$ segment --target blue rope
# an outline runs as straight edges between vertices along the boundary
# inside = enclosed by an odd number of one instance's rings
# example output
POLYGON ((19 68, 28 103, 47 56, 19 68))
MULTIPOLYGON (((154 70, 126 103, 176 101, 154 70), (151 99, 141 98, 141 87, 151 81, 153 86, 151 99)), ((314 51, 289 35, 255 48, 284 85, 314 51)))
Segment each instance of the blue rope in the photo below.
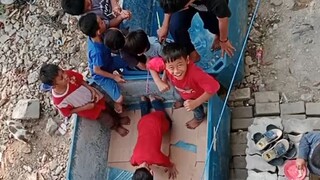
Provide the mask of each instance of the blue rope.
POLYGON ((201 179, 203 179, 205 172, 207 168, 206 168, 209 158, 209 156, 212 150, 212 149, 214 145, 214 149, 216 152, 216 135, 219 129, 224 111, 226 107, 227 101, 229 97, 234 81, 242 56, 246 47, 246 44, 248 40, 251 29, 252 29, 253 23, 256 17, 258 9, 260 5, 261 0, 258 0, 255 8, 254 13, 251 20, 250 25, 247 31, 244 42, 243 43, 241 51, 239 56, 237 62, 233 75, 231 81, 229 85, 228 91, 225 99, 223 105, 221 112, 219 116, 219 119, 216 127, 214 127, 214 130, 213 139, 210 145, 210 147, 208 151, 206 157, 207 155, 204 168, 205 167, 201 177, 201 179))

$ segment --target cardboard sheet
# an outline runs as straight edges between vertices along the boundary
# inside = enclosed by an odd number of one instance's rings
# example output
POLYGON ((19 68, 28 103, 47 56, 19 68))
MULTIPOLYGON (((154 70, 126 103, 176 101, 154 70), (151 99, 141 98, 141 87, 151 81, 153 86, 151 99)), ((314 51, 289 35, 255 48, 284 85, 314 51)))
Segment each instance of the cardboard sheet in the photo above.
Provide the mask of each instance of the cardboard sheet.
POLYGON ((207 121, 204 121, 199 127, 198 126, 196 130, 197 132, 197 139, 196 137, 197 152, 196 161, 199 161, 204 162, 206 158, 207 136, 207 121))
POLYGON ((179 173, 176 180, 191 180, 194 175, 196 171, 196 166, 195 168, 196 162, 196 154, 192 152, 181 149, 183 148, 174 147, 176 146, 171 146, 170 149, 170 158, 172 161, 172 162, 176 164, 177 169, 179 173))

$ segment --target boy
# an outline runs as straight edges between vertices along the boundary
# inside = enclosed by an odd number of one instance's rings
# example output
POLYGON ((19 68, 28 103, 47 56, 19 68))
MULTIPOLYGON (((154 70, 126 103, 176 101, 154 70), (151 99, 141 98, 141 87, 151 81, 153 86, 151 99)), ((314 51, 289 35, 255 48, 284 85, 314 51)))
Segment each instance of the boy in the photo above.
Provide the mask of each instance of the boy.
POLYGON ((104 36, 104 42, 108 48, 109 47, 112 51, 119 53, 122 59, 123 59, 127 62, 129 67, 133 69, 133 68, 137 68, 140 70, 146 70, 146 64, 145 66, 146 60, 145 56, 137 56, 139 55, 129 53, 123 50, 123 48, 125 44, 125 35, 119 29, 115 28, 109 28, 106 32, 104 36))
POLYGON ((225 51, 229 56, 233 56, 234 50, 235 50, 228 38, 228 18, 232 15, 228 6, 228 0, 179 0, 181 1, 173 0, 160 0, 160 5, 164 11, 165 14, 162 26, 158 31, 158 36, 160 41, 166 38, 168 33, 168 29, 170 29, 170 33, 174 40, 174 41, 187 48, 187 52, 193 62, 197 62, 200 58, 200 56, 196 50, 191 42, 190 36, 188 30, 190 28, 192 19, 194 15, 198 12, 201 18, 204 23, 204 28, 208 30, 216 36, 212 45, 212 49, 215 50, 221 48, 221 53, 223 57, 225 51))
POLYGON ((117 0, 62 0, 61 5, 64 11, 72 15, 82 15, 89 12, 92 12, 101 17, 105 21, 106 27, 106 28, 113 27, 118 27, 119 25, 123 20, 130 19, 131 16, 131 12, 126 10, 122 10, 118 3, 117 4, 117 0))
POLYGON ((130 161, 133 166, 138 166, 138 168, 135 172, 132 179, 135 180, 146 180, 153 179, 153 174, 149 166, 154 165, 165 167, 168 172, 169 178, 175 178, 178 173, 175 166, 166 155, 164 155, 161 151, 162 138, 164 134, 168 132, 171 126, 171 122, 167 115, 161 98, 156 96, 150 95, 149 97, 151 104, 155 111, 150 113, 150 105, 146 97, 142 95, 140 104, 141 112, 142 117, 138 123, 138 138, 130 161))
POLYGON ((186 123, 187 128, 194 129, 202 123, 206 116, 202 104, 206 101, 218 91, 220 87, 219 83, 211 76, 203 71, 192 62, 189 58, 187 51, 177 43, 167 43, 163 50, 163 60, 160 58, 155 58, 150 60, 147 65, 154 80, 158 88, 162 92, 169 90, 169 86, 165 80, 160 78, 158 72, 162 71, 164 70, 167 78, 169 79, 171 83, 179 93, 182 98, 181 105, 183 104, 187 111, 193 111, 194 115, 194 118, 186 123))
POLYGON ((127 117, 122 118, 116 113, 106 107, 106 102, 103 94, 96 89, 88 85, 83 79, 82 75, 73 71, 69 70, 65 70, 60 69, 57 65, 51 64, 46 64, 41 67, 40 72, 40 80, 45 84, 52 86, 52 96, 54 104, 63 116, 68 117, 75 113, 79 116, 91 120, 99 120, 101 124, 107 127, 115 130, 122 136, 126 136, 129 131, 123 127, 122 127, 121 123, 126 124, 130 123, 130 119, 127 117))
POLYGON ((320 176, 320 132, 306 132, 302 137, 300 141, 298 154, 298 158, 296 160, 296 165, 298 169, 302 169, 307 166, 307 167, 311 173, 320 176))
POLYGON ((103 44, 102 35, 106 32, 105 22, 101 20, 101 18, 93 13, 89 13, 79 18, 79 26, 82 32, 88 36, 88 62, 90 71, 93 79, 95 83, 99 86, 112 98, 115 103, 115 111, 118 113, 122 113, 123 107, 122 109, 123 97, 120 92, 120 89, 117 83, 124 83, 125 81, 120 74, 113 74, 114 71, 129 66, 126 62, 118 56, 114 57, 111 56, 111 51, 103 44))

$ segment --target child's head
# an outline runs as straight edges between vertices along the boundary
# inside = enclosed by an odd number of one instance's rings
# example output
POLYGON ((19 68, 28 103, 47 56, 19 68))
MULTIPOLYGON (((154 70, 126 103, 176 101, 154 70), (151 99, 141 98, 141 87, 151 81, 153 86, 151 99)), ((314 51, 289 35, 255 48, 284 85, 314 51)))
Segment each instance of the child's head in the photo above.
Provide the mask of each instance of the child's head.
POLYGON ((311 156, 311 164, 315 167, 320 170, 320 144, 318 144, 315 148, 311 156))
POLYGON ((125 51, 129 52, 129 53, 137 55, 141 55, 148 50, 149 50, 150 46, 150 43, 147 34, 142 30, 138 30, 130 32, 129 32, 125 39, 125 45, 124 47, 125 51))
POLYGON ((176 43, 168 43, 164 46, 163 51, 163 58, 165 63, 166 69, 169 73, 173 75, 176 79, 181 80, 184 78, 187 71, 187 67, 189 63, 189 58, 186 49, 180 45, 176 43))
POLYGON ((88 36, 93 38, 97 36, 101 36, 106 30, 106 25, 105 23, 100 17, 93 13, 88 13, 80 18, 78 23, 78 27, 79 25, 81 31, 88 36))
POLYGON ((149 170, 145 167, 143 167, 136 169, 136 170, 133 175, 132 178, 132 180, 153 180, 153 176, 149 170))
POLYGON ((107 29, 104 38, 105 36, 105 43, 110 49, 115 50, 119 50, 123 48, 125 43, 125 37, 121 31, 119 29, 115 28, 111 28, 107 29))
POLYGON ((39 77, 40 75, 40 81, 45 84, 55 87, 56 86, 64 86, 68 84, 66 75, 63 70, 58 67, 57 65, 51 64, 45 64, 41 67, 39 77))
POLYGON ((85 13, 86 12, 90 11, 92 8, 92 0, 62 0, 61 2, 61 6, 66 13, 73 15, 80 15, 85 13))
POLYGON ((160 0, 160 5, 165 13, 172 13, 183 10, 184 9, 188 8, 188 7, 191 3, 195 1, 196 0, 160 0))

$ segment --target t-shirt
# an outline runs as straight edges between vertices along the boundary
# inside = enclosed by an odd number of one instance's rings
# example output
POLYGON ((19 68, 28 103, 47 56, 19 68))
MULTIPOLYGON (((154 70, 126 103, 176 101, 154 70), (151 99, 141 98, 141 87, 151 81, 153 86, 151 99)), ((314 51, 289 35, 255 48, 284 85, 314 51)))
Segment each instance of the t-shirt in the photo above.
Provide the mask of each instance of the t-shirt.
POLYGON ((110 20, 113 18, 111 14, 112 12, 111 1, 109 0, 92 0, 92 10, 89 12, 92 12, 98 15, 104 20, 105 20, 107 27, 110 24, 109 21, 110 20))
POLYGON ((185 100, 191 99, 193 100, 199 97, 205 92, 212 94, 214 94, 219 90, 220 86, 218 82, 211 76, 195 65, 194 63, 190 62, 187 67, 187 72, 185 73, 185 77, 181 80, 176 79, 176 78, 165 69, 165 65, 163 60, 161 59, 163 58, 153 58, 149 62, 148 61, 147 68, 155 71, 158 72, 165 70, 166 72, 167 77, 179 93, 181 97, 185 100))
POLYGON ((150 48, 143 54, 148 58, 157 57, 162 56, 162 47, 157 37, 152 36, 148 36, 149 44, 150 42, 150 48))
MULTIPOLYGON (((69 117, 71 114, 71 110, 75 108, 80 107, 91 102, 92 100, 92 94, 90 90, 82 84, 84 81, 82 75, 78 73, 71 70, 66 70, 65 73, 67 74, 69 83, 68 84, 66 91, 62 94, 57 94, 52 88, 52 94, 53 102, 55 106, 60 111, 63 116, 69 117)), ((94 108, 87 110, 82 111, 77 113, 80 117, 83 117, 88 119, 95 120, 99 117, 101 111, 105 109, 105 102, 103 94, 101 93, 97 90, 98 93, 100 98, 98 102, 96 103, 94 108)))
POLYGON ((207 12, 211 13, 215 15, 219 18, 229 17, 231 16, 231 12, 228 6, 228 0, 195 0, 190 6, 198 10, 199 11, 207 12))
POLYGON ((138 56, 136 55, 134 55, 122 50, 120 50, 120 54, 121 58, 125 60, 128 64, 129 67, 132 68, 133 68, 137 66, 139 62, 138 60, 138 56))
POLYGON ((165 133, 169 130, 169 122, 166 118, 165 113, 161 111, 155 111, 142 117, 138 124, 138 138, 130 161, 133 166, 137 166, 145 162, 150 165, 157 165, 165 167, 170 167, 172 164, 168 156, 164 155, 161 151, 162 138, 165 133))

